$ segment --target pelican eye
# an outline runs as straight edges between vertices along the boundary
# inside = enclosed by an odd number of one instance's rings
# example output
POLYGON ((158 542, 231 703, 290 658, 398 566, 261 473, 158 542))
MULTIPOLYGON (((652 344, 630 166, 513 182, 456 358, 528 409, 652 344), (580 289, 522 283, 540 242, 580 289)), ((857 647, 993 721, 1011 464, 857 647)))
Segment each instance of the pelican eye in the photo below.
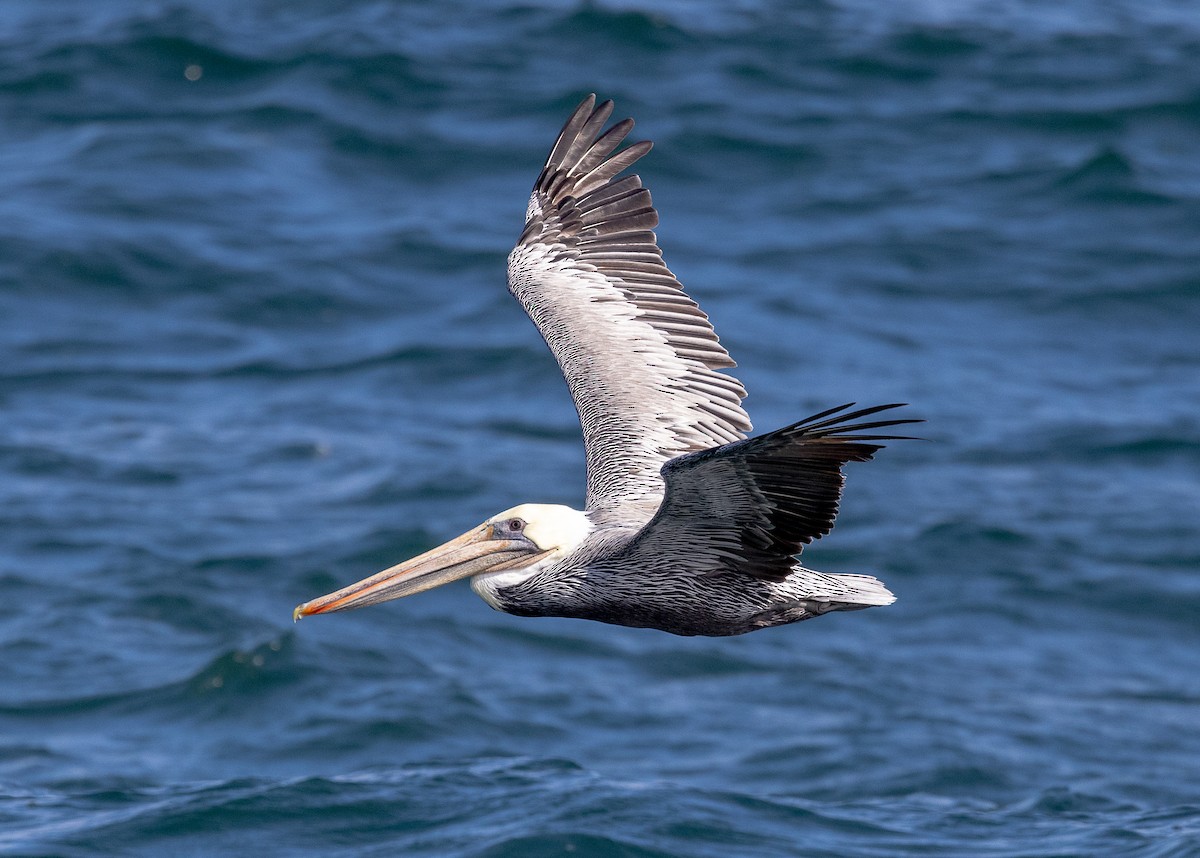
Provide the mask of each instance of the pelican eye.
POLYGON ((503 529, 509 533, 521 533, 524 529, 526 525, 525 521, 519 518, 512 518, 503 523, 503 529))

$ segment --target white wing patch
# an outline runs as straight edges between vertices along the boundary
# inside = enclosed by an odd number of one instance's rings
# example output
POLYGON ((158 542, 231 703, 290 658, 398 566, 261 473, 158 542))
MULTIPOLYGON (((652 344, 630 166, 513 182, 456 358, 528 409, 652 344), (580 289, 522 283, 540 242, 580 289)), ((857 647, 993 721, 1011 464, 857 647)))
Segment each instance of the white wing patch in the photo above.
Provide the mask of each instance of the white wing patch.
POLYGON ((529 223, 533 218, 538 217, 542 214, 542 208, 536 193, 530 195, 526 211, 525 222, 529 223))
POLYGON ((608 498, 645 509, 646 521, 661 501, 663 487, 658 471, 664 462, 681 453, 737 439, 740 435, 714 426, 703 432, 695 427, 712 420, 704 408, 708 397, 687 385, 688 375, 707 370, 696 361, 679 357, 665 334, 640 318, 644 312, 631 302, 608 276, 582 268, 562 246, 537 244, 515 248, 509 259, 510 288, 526 310, 558 360, 574 399, 584 431, 587 460, 589 507, 608 505, 608 498))

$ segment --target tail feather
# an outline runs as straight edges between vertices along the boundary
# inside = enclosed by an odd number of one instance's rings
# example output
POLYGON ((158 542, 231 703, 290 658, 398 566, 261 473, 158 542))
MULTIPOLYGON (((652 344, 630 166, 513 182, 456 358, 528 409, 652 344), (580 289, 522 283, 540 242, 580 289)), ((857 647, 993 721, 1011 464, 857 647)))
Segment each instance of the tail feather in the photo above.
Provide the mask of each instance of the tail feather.
POLYGON ((798 569, 797 572, 803 573, 810 590, 806 597, 810 601, 827 604, 826 610, 852 610, 875 606, 886 606, 896 601, 895 595, 878 579, 872 576, 863 574, 842 574, 822 573, 806 569, 798 569))
POLYGON ((861 574, 838 574, 833 576, 849 589, 848 598, 844 596, 842 600, 850 604, 865 607, 890 605, 896 601, 896 597, 883 582, 873 576, 861 574))
POLYGON ((897 598, 881 581, 871 575, 822 573, 802 567, 795 567, 786 580, 777 584, 779 600, 770 607, 748 618, 744 625, 733 631, 724 631, 723 634, 733 634, 806 620, 831 612, 850 611, 892 604, 897 598))

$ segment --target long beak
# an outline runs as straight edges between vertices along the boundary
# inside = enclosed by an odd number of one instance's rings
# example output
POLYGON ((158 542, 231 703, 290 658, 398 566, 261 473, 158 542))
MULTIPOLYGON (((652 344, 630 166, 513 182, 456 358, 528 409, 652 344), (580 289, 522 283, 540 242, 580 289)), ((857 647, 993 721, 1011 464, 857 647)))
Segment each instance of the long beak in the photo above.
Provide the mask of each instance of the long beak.
POLYGON ((294 621, 310 615, 353 609, 411 595, 480 573, 528 565, 548 553, 540 551, 528 542, 498 538, 490 524, 484 524, 436 548, 337 591, 300 605, 293 612, 294 621))

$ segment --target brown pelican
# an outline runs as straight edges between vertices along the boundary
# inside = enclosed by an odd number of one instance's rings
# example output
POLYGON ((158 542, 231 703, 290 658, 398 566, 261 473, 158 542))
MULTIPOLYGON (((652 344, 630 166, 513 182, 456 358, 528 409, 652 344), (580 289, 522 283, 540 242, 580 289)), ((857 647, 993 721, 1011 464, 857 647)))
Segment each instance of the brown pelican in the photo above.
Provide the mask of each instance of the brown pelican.
POLYGON ((506 510, 456 539, 378 574, 297 607, 294 618, 355 608, 404 597, 469 576, 473 590, 495 609, 518 615, 575 617, 687 635, 733 635, 839 611, 891 604, 895 597, 877 578, 860 574, 829 574, 806 569, 795 559, 803 545, 831 531, 843 485, 842 464, 869 460, 883 441, 903 437, 865 433, 915 419, 862 420, 898 404, 849 411, 850 405, 833 408, 766 435, 747 439, 751 424, 741 404, 746 391, 735 378, 718 370, 735 366, 704 314, 665 265, 653 231, 659 217, 637 175, 616 178, 652 148, 647 141, 616 151, 634 124, 629 118, 600 133, 612 110, 611 100, 596 106, 594 94, 581 103, 561 130, 529 198, 524 229, 508 260, 508 286, 535 324, 559 363, 580 418, 586 455, 587 486, 584 512, 560 505, 524 504, 506 510))

